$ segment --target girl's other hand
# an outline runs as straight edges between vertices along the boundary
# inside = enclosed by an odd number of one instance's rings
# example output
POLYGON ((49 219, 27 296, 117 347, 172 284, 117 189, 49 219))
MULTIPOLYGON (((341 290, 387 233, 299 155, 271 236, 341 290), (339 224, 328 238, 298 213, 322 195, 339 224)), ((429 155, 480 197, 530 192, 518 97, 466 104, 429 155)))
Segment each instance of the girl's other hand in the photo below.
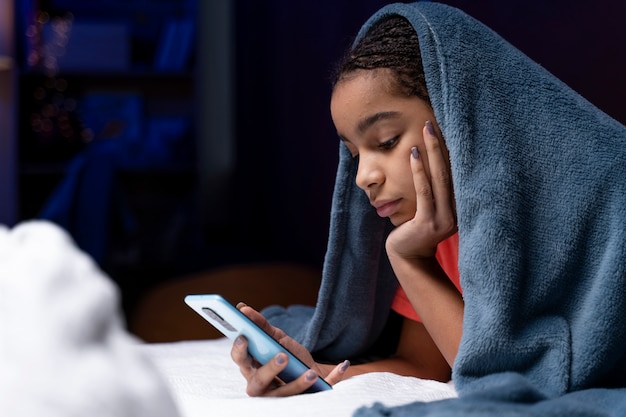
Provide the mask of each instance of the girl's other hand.
POLYGON ((447 151, 443 139, 438 135, 432 122, 427 121, 423 129, 424 144, 425 154, 419 153, 416 147, 411 149, 410 163, 416 195, 416 212, 414 218, 395 228, 387 239, 386 246, 388 252, 406 259, 417 258, 426 258, 435 256, 437 244, 456 232, 456 214, 451 172, 447 151), (428 163, 424 164, 425 159, 428 163))

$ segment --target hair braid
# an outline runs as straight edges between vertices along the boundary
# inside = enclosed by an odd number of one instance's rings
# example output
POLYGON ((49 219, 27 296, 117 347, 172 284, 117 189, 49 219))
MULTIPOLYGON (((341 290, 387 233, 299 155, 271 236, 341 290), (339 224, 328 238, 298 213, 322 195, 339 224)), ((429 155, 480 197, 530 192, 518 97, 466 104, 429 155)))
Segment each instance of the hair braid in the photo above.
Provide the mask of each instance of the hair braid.
POLYGON ((358 70, 390 69, 394 75, 399 93, 409 96, 416 96, 430 103, 423 70, 418 38, 414 29, 406 19, 400 16, 392 15, 377 21, 357 44, 348 52, 340 63, 336 72, 333 85, 335 85, 345 77, 358 70))

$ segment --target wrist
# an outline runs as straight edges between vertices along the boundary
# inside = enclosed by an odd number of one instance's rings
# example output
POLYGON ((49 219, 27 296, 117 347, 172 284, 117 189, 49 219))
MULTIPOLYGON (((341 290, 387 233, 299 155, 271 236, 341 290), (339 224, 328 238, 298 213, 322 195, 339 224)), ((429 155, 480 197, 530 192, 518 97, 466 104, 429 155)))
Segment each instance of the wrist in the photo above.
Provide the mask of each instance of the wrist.
POLYGON ((390 236, 385 243, 385 248, 389 258, 393 258, 409 260, 416 260, 434 258, 437 250, 437 244, 420 248, 400 242, 390 236))
POLYGON ((418 256, 408 257, 396 254, 389 255, 389 260, 397 278, 404 287, 410 282, 414 285, 426 284, 434 279, 439 280, 446 276, 437 259, 435 256, 418 256))
POLYGON ((427 264, 434 261, 437 262, 436 257, 436 247, 427 250, 419 251, 415 251, 410 253, 397 251, 387 247, 387 255, 392 264, 394 261, 415 263, 417 264, 422 263, 427 264))

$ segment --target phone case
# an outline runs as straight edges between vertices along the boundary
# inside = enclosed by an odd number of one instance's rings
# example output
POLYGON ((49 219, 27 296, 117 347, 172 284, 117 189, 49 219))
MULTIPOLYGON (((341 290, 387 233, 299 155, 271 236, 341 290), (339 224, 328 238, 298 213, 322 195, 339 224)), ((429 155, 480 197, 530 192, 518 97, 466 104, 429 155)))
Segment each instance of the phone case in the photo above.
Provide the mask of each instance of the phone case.
MULTIPOLYGON (((284 382, 290 382, 309 370, 308 366, 270 336, 223 297, 217 294, 194 294, 185 296, 185 303, 197 313, 232 341, 240 335, 245 336, 248 341, 248 353, 263 365, 273 359, 277 353, 283 352, 289 356, 288 366, 277 376, 284 382)), ((306 392, 316 392, 333 389, 331 385, 319 376, 317 381, 306 392)))

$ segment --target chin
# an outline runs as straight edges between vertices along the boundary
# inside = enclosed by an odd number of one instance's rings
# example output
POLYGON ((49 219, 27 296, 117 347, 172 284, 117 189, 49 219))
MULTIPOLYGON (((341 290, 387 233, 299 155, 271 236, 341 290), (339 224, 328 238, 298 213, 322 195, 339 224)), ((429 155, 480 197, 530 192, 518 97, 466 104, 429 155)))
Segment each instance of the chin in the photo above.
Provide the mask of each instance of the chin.
POLYGON ((411 218, 407 218, 397 214, 390 216, 389 219, 393 226, 397 227, 405 223, 410 220, 411 220, 411 218))

